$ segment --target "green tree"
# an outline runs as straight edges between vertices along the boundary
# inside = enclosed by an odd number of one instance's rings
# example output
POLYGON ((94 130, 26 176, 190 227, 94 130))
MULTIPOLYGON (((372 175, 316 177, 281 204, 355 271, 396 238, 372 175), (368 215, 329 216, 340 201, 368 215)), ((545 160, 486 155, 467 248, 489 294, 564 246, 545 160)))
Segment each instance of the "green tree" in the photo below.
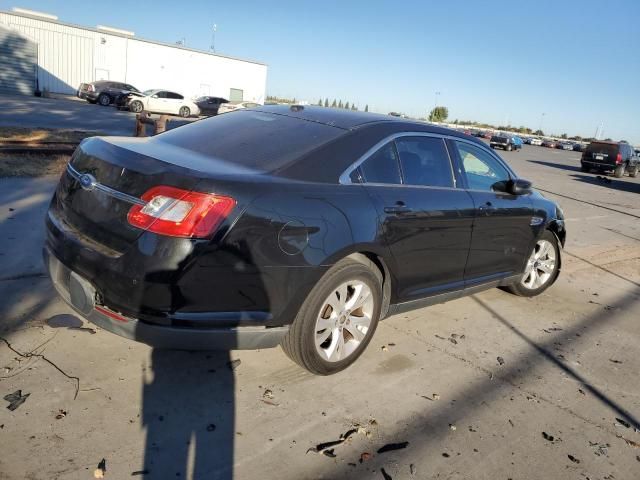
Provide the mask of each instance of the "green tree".
POLYGON ((428 120, 431 122, 445 122, 448 117, 448 111, 447 107, 442 106, 438 106, 433 108, 429 115, 428 120))
POLYGON ((539 136, 544 136, 544 132, 541 130, 539 129, 534 132, 533 131, 534 135, 539 136))
POLYGON ((350 102, 349 104, 348 100, 344 106, 345 109, 349 110, 350 108, 350 102))
POLYGON ((321 106, 323 105, 323 102, 321 98, 318 100, 318 104, 316 105, 321 106))
POLYGON ((568 137, 569 136, 565 133, 564 132, 561 136, 562 139, 567 139, 568 137))
POLYGON ((368 103, 367 105, 366 103, 364 111, 367 112, 369 111, 368 103))
POLYGON ((324 107, 329 107, 329 103, 328 98, 325 98, 324 105, 324 107))
POLYGON ((341 109, 345 107, 344 106, 342 100, 339 100, 338 107, 339 108, 341 109))
POLYGON ((352 106, 352 110, 354 111, 358 111, 358 109, 356 105, 354 103, 352 106))
POLYGON ((337 107, 337 103, 335 97, 331 105, 332 108, 336 108, 337 107))

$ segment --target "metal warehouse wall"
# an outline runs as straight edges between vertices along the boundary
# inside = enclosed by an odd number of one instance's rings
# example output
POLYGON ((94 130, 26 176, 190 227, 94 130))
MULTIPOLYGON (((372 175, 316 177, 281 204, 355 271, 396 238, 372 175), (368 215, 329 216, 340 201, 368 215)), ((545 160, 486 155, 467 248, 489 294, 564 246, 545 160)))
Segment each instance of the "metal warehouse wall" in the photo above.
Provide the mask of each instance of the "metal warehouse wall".
POLYGON ((106 79, 127 82, 142 90, 157 88, 173 90, 189 97, 202 94, 229 97, 231 88, 242 90, 244 99, 262 103, 265 98, 267 65, 235 59, 109 33, 6 12, 0 12, 0 24, 10 29, 16 30, 36 43, 38 47, 38 86, 51 92, 69 94, 74 94, 80 83, 106 79))

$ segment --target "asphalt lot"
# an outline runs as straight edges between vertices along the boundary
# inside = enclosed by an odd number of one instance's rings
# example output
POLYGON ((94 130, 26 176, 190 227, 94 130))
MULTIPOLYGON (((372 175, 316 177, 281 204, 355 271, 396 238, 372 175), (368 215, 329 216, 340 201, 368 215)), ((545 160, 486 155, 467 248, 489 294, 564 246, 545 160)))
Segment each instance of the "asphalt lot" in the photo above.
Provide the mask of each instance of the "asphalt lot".
MULTIPOLYGON (((42 98, 23 96, 0 95, 0 128, 4 126, 48 128, 63 128, 72 130, 91 131, 100 132, 107 135, 133 135, 136 114, 126 111, 120 111, 113 107, 103 107, 77 99, 55 98, 42 98)), ((174 128, 194 120, 175 117, 167 125, 168 129, 174 128)))
POLYGON ((519 173, 560 203, 567 218, 568 238, 558 283, 537 298, 523 299, 496 289, 448 303, 392 317, 381 323, 368 350, 351 368, 331 377, 313 377, 292 364, 279 349, 239 352, 193 353, 153 350, 97 329, 96 333, 76 328, 82 324, 54 294, 40 261, 44 215, 56 178, 0 180, 0 330, 16 351, 41 353, 67 375, 79 378, 79 392, 75 400, 76 382, 39 357, 22 358, 0 341, 0 397, 20 389, 31 396, 14 412, 0 407, 0 479, 91 479, 98 462, 106 458, 107 478, 129 478, 132 473, 148 470, 143 478, 340 479, 383 478, 382 468, 392 479, 429 478, 466 479, 637 479, 640 466, 640 356, 640 179, 612 179, 609 184, 579 170, 578 153, 527 146, 522 151, 501 154, 519 173), (356 423, 364 428, 334 449, 335 459, 307 451, 321 442, 336 440, 356 423), (377 454, 382 445, 408 443, 407 447, 377 454), (242 361, 232 369, 227 365, 230 360, 242 361))

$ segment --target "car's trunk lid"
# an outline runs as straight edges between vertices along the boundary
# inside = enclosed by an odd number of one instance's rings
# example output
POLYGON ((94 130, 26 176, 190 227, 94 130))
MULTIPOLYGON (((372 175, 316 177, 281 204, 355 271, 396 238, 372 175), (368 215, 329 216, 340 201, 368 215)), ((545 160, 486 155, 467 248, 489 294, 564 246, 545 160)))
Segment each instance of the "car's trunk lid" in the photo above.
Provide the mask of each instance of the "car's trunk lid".
POLYGON ((151 188, 161 185, 174 187, 189 191, 197 189, 198 183, 205 177, 239 174, 242 169, 210 158, 205 159, 200 155, 186 149, 164 145, 161 150, 144 139, 114 138, 107 139, 96 137, 83 141, 75 152, 67 170, 61 178, 52 207, 52 212, 58 222, 64 222, 64 227, 76 232, 89 243, 104 247, 116 254, 123 252, 145 231, 129 224, 127 216, 133 205, 145 203, 139 198, 151 188))
POLYGON ((598 142, 590 143, 583 155, 585 160, 590 160, 595 162, 614 165, 615 164, 619 148, 617 144, 612 143, 598 142))

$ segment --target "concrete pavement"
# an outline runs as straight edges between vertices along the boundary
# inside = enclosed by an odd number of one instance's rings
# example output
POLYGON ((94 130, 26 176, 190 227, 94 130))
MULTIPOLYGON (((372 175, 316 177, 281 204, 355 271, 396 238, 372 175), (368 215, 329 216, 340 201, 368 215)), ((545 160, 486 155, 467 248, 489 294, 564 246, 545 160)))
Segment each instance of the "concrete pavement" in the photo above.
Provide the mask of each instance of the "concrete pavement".
POLYGON ((330 377, 313 377, 297 367, 278 349, 250 352, 187 353, 157 351, 101 331, 78 330, 79 320, 54 296, 48 280, 38 276, 43 216, 54 179, 0 180, 0 249, 3 274, 0 286, 2 334, 18 352, 40 351, 68 375, 80 378, 76 399, 76 380, 66 377, 41 358, 23 358, 0 343, 0 397, 19 389, 31 395, 15 412, 0 407, 0 479, 90 479, 99 461, 106 458, 107 478, 128 478, 134 471, 149 479, 184 478, 383 479, 382 468, 391 478, 506 479, 550 478, 637 479, 640 463, 640 412, 639 356, 640 324, 640 180, 627 178, 605 183, 577 169, 579 154, 526 146, 522 151, 502 154, 522 176, 548 191, 564 208, 569 232, 559 281, 539 298, 523 299, 495 289, 467 298, 389 318, 382 322, 366 353, 348 370, 330 377), (319 443, 336 440, 356 423, 364 428, 334 450, 335 459, 307 451, 319 443), (409 443, 403 448, 377 454, 383 445, 409 443))

